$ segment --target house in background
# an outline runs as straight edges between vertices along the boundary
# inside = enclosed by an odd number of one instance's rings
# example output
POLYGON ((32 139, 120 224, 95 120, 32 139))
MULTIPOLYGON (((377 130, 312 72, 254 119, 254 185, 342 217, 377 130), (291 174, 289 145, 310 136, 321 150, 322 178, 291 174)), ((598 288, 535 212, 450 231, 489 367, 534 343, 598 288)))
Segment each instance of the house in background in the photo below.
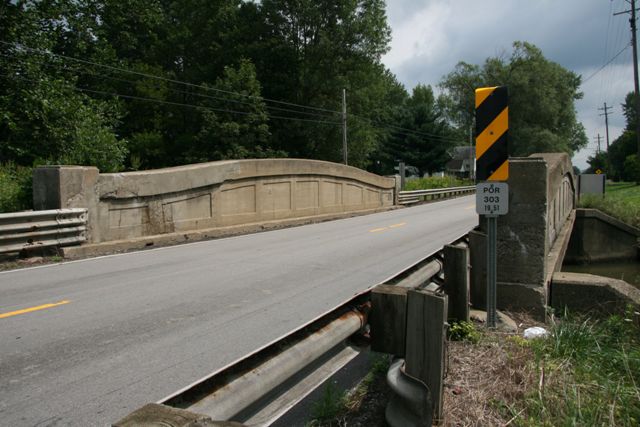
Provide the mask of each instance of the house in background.
POLYGON ((454 147, 451 155, 452 159, 445 165, 446 173, 450 175, 454 175, 461 178, 475 178, 475 147, 466 146, 454 147))

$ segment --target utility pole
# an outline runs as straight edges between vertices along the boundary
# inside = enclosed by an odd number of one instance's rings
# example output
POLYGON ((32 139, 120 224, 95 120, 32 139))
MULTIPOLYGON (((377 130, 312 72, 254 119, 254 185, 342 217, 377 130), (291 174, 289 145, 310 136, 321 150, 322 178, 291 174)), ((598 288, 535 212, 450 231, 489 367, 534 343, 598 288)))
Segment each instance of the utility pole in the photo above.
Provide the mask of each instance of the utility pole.
POLYGON ((470 126, 469 131, 470 151, 469 178, 470 181, 474 179, 474 167, 475 153, 473 149, 473 126, 470 126))
MULTIPOLYGON (((605 117, 606 133, 606 140, 607 154, 609 151, 609 136, 608 117, 609 113, 608 110, 612 109, 612 107, 608 107, 606 103, 605 101, 604 103, 604 107, 597 110, 604 111, 604 113, 599 115, 605 117)), ((598 141, 599 139, 599 134, 598 136, 598 141)))
POLYGON ((348 157, 347 134, 347 126, 346 93, 346 89, 343 88, 342 105, 342 113, 343 135, 343 161, 345 165, 348 165, 348 157))
POLYGON ((636 128, 637 150, 637 155, 640 159, 640 93, 638 73, 638 58, 637 54, 636 25, 636 0, 626 0, 631 4, 631 9, 626 11, 615 13, 614 16, 622 14, 631 13, 630 21, 632 37, 633 62, 634 70, 634 83, 636 106, 636 128))
POLYGON ((601 151, 601 146, 600 141, 601 143, 601 137, 599 133, 598 134, 596 138, 597 142, 597 153, 598 155, 601 151))

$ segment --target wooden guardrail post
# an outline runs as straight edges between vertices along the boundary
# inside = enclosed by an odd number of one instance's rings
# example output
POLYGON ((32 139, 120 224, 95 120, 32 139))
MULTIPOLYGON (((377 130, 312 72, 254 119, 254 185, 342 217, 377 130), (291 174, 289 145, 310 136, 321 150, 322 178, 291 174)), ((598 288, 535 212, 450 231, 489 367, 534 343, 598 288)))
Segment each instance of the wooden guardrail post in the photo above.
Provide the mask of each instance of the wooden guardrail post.
POLYGON ((430 391, 433 410, 433 420, 441 423, 443 416, 443 389, 444 369, 446 357, 446 327, 448 303, 447 296, 424 290, 410 290, 407 294, 407 325, 405 365, 406 374, 424 382, 430 391))
POLYGON ((405 351, 406 309, 406 305, 408 288, 394 285, 386 285, 382 284, 377 286, 372 289, 371 296, 372 308, 369 314, 369 321, 372 333, 371 336, 371 350, 378 352, 392 354, 399 357, 404 357, 405 351))
POLYGON ((460 246, 446 245, 444 248, 444 287, 445 291, 448 296, 448 314, 449 318, 457 321, 469 321, 469 251, 467 247, 460 246))

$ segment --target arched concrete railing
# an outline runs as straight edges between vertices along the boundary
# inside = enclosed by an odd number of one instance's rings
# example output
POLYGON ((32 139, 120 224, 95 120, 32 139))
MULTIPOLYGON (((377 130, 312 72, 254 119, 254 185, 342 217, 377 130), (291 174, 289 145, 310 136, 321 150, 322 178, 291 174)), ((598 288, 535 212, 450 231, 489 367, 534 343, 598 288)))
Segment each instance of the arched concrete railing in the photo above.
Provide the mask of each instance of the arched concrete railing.
MULTIPOLYGON (((568 155, 564 153, 543 153, 524 158, 510 158, 509 187, 509 214, 498 217, 497 244, 497 256, 498 306, 525 308, 542 315, 548 302, 548 287, 552 273, 560 267, 569 239, 574 219, 576 188, 572 164, 568 155)), ((486 300, 486 261, 485 224, 481 221, 480 229, 471 233, 470 238, 472 265, 472 300, 482 307, 486 300)))
POLYGON ((277 220, 283 220, 353 212, 394 206, 395 179, 378 176, 353 167, 321 161, 292 159, 263 159, 224 161, 137 172, 99 174, 96 168, 86 167, 58 166, 38 168, 34 173, 34 203, 36 209, 71 207, 85 207, 89 209, 89 241, 100 242, 136 238, 153 235, 230 226, 277 220))

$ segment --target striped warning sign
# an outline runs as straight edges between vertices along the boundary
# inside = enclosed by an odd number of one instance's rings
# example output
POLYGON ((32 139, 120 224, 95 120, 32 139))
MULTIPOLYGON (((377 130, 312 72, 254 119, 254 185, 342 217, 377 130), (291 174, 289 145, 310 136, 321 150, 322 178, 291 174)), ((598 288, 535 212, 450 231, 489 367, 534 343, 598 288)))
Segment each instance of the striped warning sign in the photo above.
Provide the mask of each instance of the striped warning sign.
POLYGON ((481 88, 475 90, 476 126, 476 181, 504 181, 508 179, 508 94, 506 85, 497 87, 481 88))

